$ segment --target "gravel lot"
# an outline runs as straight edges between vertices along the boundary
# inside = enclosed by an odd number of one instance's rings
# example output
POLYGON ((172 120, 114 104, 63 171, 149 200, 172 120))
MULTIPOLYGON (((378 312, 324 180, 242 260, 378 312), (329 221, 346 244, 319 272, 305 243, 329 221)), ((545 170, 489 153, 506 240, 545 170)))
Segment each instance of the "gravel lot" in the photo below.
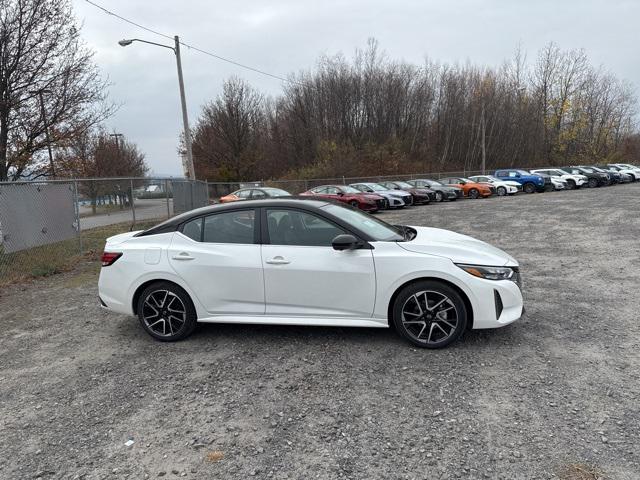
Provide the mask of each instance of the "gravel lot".
POLYGON ((156 343, 138 327, 137 320, 100 311, 96 302, 96 265, 81 265, 73 272, 0 291, 0 478, 158 478, 222 479, 269 478, 435 479, 446 478, 533 479, 556 478, 567 464, 595 465, 611 479, 640 479, 640 324, 637 313, 640 302, 640 216, 638 210, 639 184, 597 189, 456 202, 379 214, 396 223, 435 226, 470 234, 499 246, 520 260, 524 276, 527 313, 522 320, 501 330, 468 333, 456 346, 440 351, 415 350, 389 330, 365 329, 234 326, 203 326, 189 340, 173 344, 156 343))

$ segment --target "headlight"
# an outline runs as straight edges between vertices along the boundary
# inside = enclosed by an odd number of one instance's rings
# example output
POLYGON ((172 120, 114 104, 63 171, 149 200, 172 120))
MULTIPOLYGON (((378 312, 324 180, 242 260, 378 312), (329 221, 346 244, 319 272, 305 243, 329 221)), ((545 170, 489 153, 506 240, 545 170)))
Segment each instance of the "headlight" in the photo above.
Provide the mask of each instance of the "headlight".
POLYGON ((510 267, 503 267, 485 266, 461 264, 455 264, 460 268, 472 275, 481 278, 491 280, 515 280, 515 270, 510 267))

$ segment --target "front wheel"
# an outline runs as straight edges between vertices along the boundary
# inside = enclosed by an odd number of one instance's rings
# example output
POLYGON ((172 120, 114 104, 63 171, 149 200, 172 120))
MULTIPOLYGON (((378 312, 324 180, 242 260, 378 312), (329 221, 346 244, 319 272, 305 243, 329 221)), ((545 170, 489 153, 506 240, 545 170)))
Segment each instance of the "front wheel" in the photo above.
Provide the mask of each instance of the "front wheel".
POLYGON ((598 186, 598 180, 594 178, 589 178, 588 182, 588 186, 591 188, 594 188, 598 186))
POLYGON ((467 312, 463 299, 454 289, 447 285, 438 281, 424 280, 406 286, 397 297, 394 303, 392 312, 394 325, 397 331, 406 339, 418 347, 435 349, 445 347, 460 338, 467 326, 467 312))
POLYGON ((480 195, 478 190, 474 188, 470 190, 468 196, 473 199, 477 199, 479 196, 480 195))
POLYGON ((350 205, 355 208, 357 209, 359 208, 359 204, 357 200, 353 200, 349 202, 349 206, 350 205))
POLYGON ((572 190, 577 188, 577 186, 574 180, 567 180, 567 189, 572 190))
POLYGON ((505 187, 500 186, 500 187, 497 188, 497 192, 498 196, 505 196, 507 193, 507 191, 505 187))
POLYGON ((442 192, 438 191, 436 191, 435 195, 435 199, 437 202, 441 202, 444 200, 444 196, 442 192))
POLYGON ((140 296, 137 307, 138 318, 146 332, 159 341, 175 341, 183 339, 192 333, 197 323, 197 316, 192 302, 187 293, 181 288, 174 284, 167 282, 157 282, 147 287, 140 296))
POLYGON ((523 191, 526 193, 530 194, 535 192, 536 190, 536 188, 534 184, 532 183, 526 183, 523 187, 523 191))

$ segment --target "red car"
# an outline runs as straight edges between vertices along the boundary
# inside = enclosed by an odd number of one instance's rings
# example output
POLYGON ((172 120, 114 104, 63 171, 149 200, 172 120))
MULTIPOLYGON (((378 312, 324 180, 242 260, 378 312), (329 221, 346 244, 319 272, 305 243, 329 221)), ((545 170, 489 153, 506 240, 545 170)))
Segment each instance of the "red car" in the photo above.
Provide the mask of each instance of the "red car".
POLYGON ((339 201, 368 212, 375 212, 386 207, 387 200, 381 196, 374 194, 364 193, 352 187, 343 185, 326 185, 313 188, 299 195, 304 196, 322 197, 339 201))

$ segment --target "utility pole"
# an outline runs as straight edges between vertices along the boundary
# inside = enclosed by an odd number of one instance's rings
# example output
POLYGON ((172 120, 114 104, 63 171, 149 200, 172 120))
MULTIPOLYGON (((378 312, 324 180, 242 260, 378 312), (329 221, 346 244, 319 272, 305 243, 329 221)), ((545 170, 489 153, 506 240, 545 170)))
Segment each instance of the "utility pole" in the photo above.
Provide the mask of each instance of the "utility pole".
POLYGON ((52 177, 55 177, 55 169, 54 165, 52 152, 48 125, 46 117, 45 105, 44 104, 43 93, 50 93, 50 91, 45 89, 41 89, 30 93, 37 94, 39 98, 42 119, 44 127, 45 137, 48 153, 50 168, 50 170, 52 177))
POLYGON ((195 180, 195 172, 193 160, 191 135, 188 118, 184 84, 181 60, 179 35, 174 36, 175 46, 174 50, 176 57, 180 95, 182 112, 184 133, 184 138, 186 150, 186 164, 185 172, 190 180, 195 180))

